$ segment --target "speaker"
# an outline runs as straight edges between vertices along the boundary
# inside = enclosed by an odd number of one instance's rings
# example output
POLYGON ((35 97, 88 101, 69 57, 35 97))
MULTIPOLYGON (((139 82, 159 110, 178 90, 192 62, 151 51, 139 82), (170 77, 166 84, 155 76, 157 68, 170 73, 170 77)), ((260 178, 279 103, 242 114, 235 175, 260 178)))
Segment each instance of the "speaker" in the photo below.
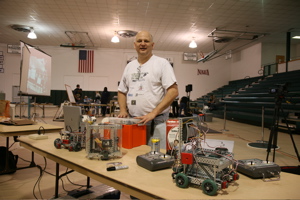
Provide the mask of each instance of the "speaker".
POLYGON ((192 90, 192 84, 188 84, 190 85, 186 85, 186 92, 191 92, 192 90))

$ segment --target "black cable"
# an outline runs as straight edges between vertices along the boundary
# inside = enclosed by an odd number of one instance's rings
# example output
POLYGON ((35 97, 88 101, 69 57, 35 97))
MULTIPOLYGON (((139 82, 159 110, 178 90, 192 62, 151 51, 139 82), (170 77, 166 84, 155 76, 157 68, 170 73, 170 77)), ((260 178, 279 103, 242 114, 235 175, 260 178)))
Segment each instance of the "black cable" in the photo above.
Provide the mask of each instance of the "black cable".
MULTIPOLYGON (((37 199, 38 199, 34 191, 35 191, 35 188, 38 187, 38 189, 41 199, 43 199, 40 187, 40 183, 42 178, 44 174, 45 173, 46 173, 52 176, 56 176, 55 175, 51 173, 46 171, 45 168, 46 170, 47 162, 45 156, 44 158, 45 162, 45 166, 43 170, 42 167, 38 165, 36 167, 40 169, 40 175, 37 180, 34 186, 33 190, 33 194, 36 200, 37 199)), ((73 190, 68 190, 65 188, 64 181, 61 177, 60 180, 62 185, 62 189, 66 192, 69 192, 73 190)), ((78 186, 81 186, 77 189, 79 189, 83 187, 87 187, 87 185, 82 185, 73 183, 68 177, 67 178, 71 184, 78 186)), ((66 170, 67 173, 68 169, 68 167, 66 170)))
MULTIPOLYGON (((73 189, 72 190, 68 190, 65 188, 65 185, 64 185, 65 183, 64 183, 64 180, 62 179, 62 177, 60 178, 61 184, 62 184, 62 188, 64 191, 68 193, 68 192, 71 192, 73 189)), ((68 172, 68 168, 66 168, 66 172, 68 172)), ((70 181, 71 184, 76 185, 76 184, 74 184, 70 181)), ((65 176, 67 176, 66 174, 65 176)), ((81 188, 81 187, 79 189, 81 188)), ((69 180, 69 179, 68 179, 69 180)), ((79 185, 80 186, 80 185, 79 185)))
POLYGON ((35 189, 37 185, 38 187, 38 189, 41 199, 43 199, 40 187, 40 182, 44 174, 45 170, 47 166, 47 161, 45 157, 43 157, 45 162, 45 165, 43 170, 42 167, 38 165, 35 166, 40 170, 40 174, 33 188, 33 197, 34 195, 35 199, 38 199, 36 195, 35 194, 35 189))
MULTIPOLYGON (((47 161, 45 157, 43 157, 44 159, 45 165, 43 170, 42 171, 42 176, 44 175, 47 165, 47 161)), ((38 185, 39 186, 39 190, 41 198, 43 199, 40 188, 40 181, 38 185)), ((43 177, 41 177, 41 178, 42 178, 43 177)))
POLYGON ((62 183, 62 187, 65 192, 71 192, 67 190, 66 190, 64 186, 64 183, 62 178, 60 178, 60 179, 62 183))
POLYGON ((26 160, 25 159, 21 157, 17 157, 20 159, 24 161, 25 162, 26 162, 30 163, 32 161, 26 160))
POLYGON ((43 134, 42 132, 43 136, 45 134, 45 130, 43 126, 40 126, 38 130, 38 135, 41 135, 41 129, 43 129, 43 134))
POLYGON ((56 176, 56 175, 46 171, 43 172, 52 176, 56 176))
POLYGON ((8 148, 8 151, 15 143, 14 141, 8 148))
MULTIPOLYGON (((66 175, 67 178, 70 183, 76 186, 80 186, 80 188, 85 187, 87 187, 87 185, 83 185, 74 183, 69 179, 68 175, 66 175)), ((68 169, 67 167, 66 171, 67 173, 68 169)))
POLYGON ((40 185, 42 177, 43 177, 44 171, 42 170, 40 174, 40 178, 38 184, 38 189, 41 199, 44 199, 42 195, 40 185))
POLYGON ((36 195, 35 194, 35 189, 39 182, 40 182, 43 172, 42 174, 42 169, 39 165, 35 166, 40 170, 40 174, 33 188, 33 197, 34 195, 35 199, 38 199, 36 195))

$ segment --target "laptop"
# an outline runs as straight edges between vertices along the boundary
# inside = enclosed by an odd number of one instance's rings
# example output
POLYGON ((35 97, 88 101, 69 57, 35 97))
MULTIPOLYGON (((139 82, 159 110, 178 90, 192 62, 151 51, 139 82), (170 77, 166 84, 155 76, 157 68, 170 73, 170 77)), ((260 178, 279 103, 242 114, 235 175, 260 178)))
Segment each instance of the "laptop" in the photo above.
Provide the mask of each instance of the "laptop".
POLYGON ((80 132, 80 126, 82 118, 81 111, 81 107, 79 106, 63 106, 64 120, 64 126, 66 131, 75 132, 80 132))

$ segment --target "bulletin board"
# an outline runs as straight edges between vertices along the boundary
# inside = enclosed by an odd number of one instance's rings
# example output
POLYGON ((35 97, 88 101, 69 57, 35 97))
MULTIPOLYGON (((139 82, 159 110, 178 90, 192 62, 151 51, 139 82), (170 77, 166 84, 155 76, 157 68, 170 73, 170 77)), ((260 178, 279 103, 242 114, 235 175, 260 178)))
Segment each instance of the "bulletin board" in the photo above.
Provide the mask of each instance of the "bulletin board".
POLYGON ((76 103, 73 93, 73 92, 70 86, 66 84, 65 85, 65 86, 68 96, 70 103, 76 103))

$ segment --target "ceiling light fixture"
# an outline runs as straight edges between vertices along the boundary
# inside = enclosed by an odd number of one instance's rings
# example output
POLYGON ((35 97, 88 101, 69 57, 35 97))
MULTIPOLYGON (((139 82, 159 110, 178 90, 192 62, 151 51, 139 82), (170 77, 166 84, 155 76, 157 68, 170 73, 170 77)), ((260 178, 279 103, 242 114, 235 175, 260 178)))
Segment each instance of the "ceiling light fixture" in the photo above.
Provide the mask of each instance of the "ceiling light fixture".
POLYGON ((300 36, 293 36, 295 37, 291 37, 294 39, 300 39, 300 36))
POLYGON ((120 30, 116 32, 120 37, 126 38, 130 38, 136 36, 137 32, 136 31, 128 30, 120 30))
POLYGON ((30 28, 30 32, 27 37, 31 39, 37 39, 37 37, 35 33, 33 28, 30 28))
POLYGON ((194 38, 193 38, 190 44, 189 43, 189 48, 197 48, 197 45, 194 38))
POLYGON ((114 35, 111 40, 112 43, 119 43, 120 41, 117 35, 117 32, 115 31, 114 35))

